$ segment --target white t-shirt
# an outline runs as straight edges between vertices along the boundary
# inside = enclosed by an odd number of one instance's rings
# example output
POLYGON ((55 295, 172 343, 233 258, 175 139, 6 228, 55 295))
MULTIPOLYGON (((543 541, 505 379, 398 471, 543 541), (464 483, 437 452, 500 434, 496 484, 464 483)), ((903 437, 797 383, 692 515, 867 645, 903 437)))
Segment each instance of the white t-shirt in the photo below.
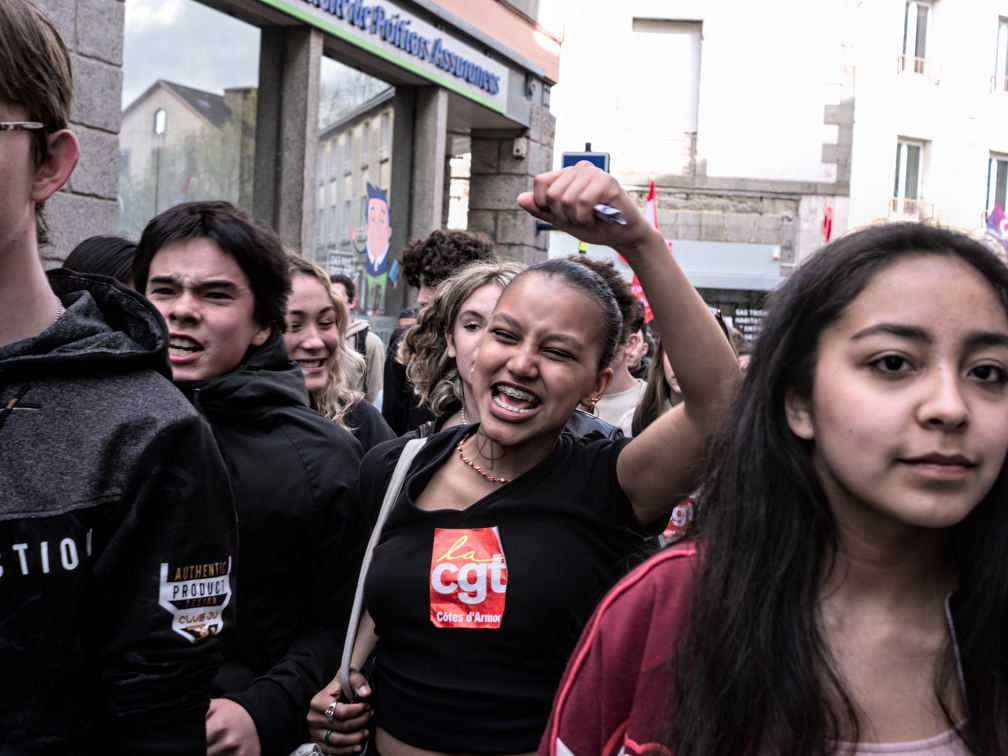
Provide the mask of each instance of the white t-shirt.
POLYGON ((617 393, 607 393, 601 398, 596 406, 596 415, 604 421, 621 428, 627 437, 632 436, 632 425, 633 412, 637 406, 646 388, 646 383, 638 379, 636 384, 633 388, 617 393))

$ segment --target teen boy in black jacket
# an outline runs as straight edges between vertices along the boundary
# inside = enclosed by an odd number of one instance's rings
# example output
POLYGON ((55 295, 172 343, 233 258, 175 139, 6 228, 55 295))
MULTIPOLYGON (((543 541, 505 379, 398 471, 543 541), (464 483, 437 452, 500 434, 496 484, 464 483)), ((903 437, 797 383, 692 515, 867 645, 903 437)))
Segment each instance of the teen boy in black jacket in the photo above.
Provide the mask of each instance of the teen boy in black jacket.
POLYGON ((25 0, 0 1, 0 424, 0 754, 197 754, 205 752, 205 720, 213 677, 220 663, 219 639, 233 627, 232 572, 236 547, 236 526, 226 471, 207 425, 168 380, 167 334, 158 312, 135 293, 113 283, 61 271, 45 276, 37 252, 46 232, 40 206, 66 182, 78 159, 77 140, 66 128, 72 92, 69 54, 53 27, 25 0))
POLYGON ((355 482, 361 456, 360 446, 350 434, 311 410, 301 368, 288 357, 282 336, 289 281, 287 262, 279 239, 270 228, 250 221, 243 211, 227 202, 196 202, 176 206, 150 221, 139 242, 133 280, 168 320, 174 381, 211 423, 230 472, 238 515, 240 544, 237 572, 237 641, 228 646, 207 721, 208 754, 287 754, 307 738, 305 719, 311 698, 336 672, 367 533, 356 499, 355 482))

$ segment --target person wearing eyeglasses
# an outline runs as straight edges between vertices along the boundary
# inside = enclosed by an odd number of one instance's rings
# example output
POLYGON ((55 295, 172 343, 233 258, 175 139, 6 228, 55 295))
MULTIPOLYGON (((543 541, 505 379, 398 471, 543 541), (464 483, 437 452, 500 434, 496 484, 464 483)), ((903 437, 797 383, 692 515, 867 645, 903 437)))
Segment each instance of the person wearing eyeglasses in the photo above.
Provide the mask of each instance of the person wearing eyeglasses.
POLYGON ((0 753, 129 754, 206 753, 205 721, 213 677, 220 664, 219 637, 233 628, 232 573, 237 546, 237 526, 227 472, 209 427, 169 379, 168 334, 157 310, 138 294, 109 279, 63 270, 44 273, 38 250, 48 240, 43 204, 68 181, 81 153, 78 141, 67 127, 73 90, 70 55, 52 24, 27 0, 0 0, 0 618, 0 753))

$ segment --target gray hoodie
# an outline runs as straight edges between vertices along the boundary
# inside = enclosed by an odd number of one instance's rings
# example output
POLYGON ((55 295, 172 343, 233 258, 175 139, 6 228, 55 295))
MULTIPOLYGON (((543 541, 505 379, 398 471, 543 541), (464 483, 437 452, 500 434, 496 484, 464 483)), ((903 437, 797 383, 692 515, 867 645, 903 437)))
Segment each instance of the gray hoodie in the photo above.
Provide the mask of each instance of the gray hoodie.
POLYGON ((0 753, 206 753, 205 718, 214 674, 220 663, 217 635, 232 628, 233 565, 237 544, 235 513, 226 471, 209 427, 168 380, 167 333, 161 316, 139 295, 106 278, 54 270, 49 281, 67 311, 41 335, 0 348, 0 753))

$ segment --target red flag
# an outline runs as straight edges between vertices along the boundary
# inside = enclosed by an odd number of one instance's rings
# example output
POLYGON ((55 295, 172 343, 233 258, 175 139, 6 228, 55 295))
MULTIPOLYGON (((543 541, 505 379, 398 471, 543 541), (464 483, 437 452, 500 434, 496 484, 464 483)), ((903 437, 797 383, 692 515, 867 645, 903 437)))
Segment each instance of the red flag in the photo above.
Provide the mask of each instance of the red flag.
MULTIPOLYGON (((655 193, 655 184, 651 180, 648 195, 645 206, 644 215, 654 228, 658 229, 657 209, 655 193)), ((631 284, 631 288, 634 294, 640 299, 644 306, 645 312, 645 321, 649 323, 653 320, 653 315, 646 296, 635 273, 631 284)), ((672 243, 671 240, 668 244, 670 255, 672 252, 672 243)), ((620 256, 621 261, 625 263, 627 262, 620 256)))
POLYGON ((659 227, 657 218, 657 214, 655 192, 655 186, 654 181, 650 181, 649 190, 644 212, 645 217, 653 227, 657 229, 659 227))

